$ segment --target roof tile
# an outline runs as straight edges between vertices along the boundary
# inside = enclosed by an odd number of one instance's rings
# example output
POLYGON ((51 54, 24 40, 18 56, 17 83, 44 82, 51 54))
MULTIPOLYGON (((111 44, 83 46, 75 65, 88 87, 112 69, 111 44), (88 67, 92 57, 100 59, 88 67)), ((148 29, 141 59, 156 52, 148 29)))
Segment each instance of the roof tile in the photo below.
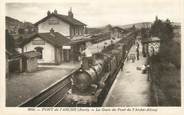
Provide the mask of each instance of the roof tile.
POLYGON ((69 44, 70 40, 70 39, 67 38, 61 34, 57 32, 52 33, 48 32, 50 33, 37 33, 36 35, 32 36, 24 41, 23 40, 22 46, 23 46, 28 43, 36 37, 37 37, 37 36, 53 45, 57 47, 63 47, 61 46, 69 44))
POLYGON ((52 16, 54 16, 72 25, 83 26, 87 25, 74 18, 70 17, 66 15, 56 14, 53 13, 51 14, 48 16, 47 16, 34 24, 37 25, 43 22, 52 16))

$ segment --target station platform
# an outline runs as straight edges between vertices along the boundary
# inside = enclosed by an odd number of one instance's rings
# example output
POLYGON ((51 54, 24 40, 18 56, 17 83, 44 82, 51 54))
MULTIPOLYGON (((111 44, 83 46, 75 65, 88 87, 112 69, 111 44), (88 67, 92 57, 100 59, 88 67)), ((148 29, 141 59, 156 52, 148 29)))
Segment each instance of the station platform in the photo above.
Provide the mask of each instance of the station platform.
MULTIPOLYGON (((120 70, 105 100, 103 104, 104 107, 116 107, 143 106, 148 106, 151 104, 151 100, 150 81, 148 81, 148 77, 147 74, 143 74, 141 69, 137 69, 140 68, 146 63, 146 58, 142 56, 142 46, 140 46, 139 48, 140 54, 140 58, 138 61, 136 58, 135 62, 130 61, 132 60, 127 61, 127 60, 125 61, 123 70, 122 71, 120 70)), ((133 53, 136 54, 136 46, 133 46, 130 51, 129 54, 129 55, 133 53)))
POLYGON ((80 67, 80 63, 64 63, 60 65, 39 65, 38 70, 34 72, 28 73, 27 72, 21 73, 11 73, 9 78, 6 79, 6 106, 9 107, 13 107, 17 106, 28 99, 33 97, 40 93, 41 91, 45 89, 51 85, 64 77, 69 74, 74 70, 80 67))

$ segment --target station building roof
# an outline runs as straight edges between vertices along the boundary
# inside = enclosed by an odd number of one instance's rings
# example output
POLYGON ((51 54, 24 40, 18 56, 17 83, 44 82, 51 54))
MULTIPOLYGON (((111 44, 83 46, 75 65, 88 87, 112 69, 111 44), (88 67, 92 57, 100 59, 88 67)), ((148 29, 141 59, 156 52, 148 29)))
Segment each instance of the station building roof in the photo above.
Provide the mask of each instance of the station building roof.
POLYGON ((80 26, 85 26, 87 25, 82 22, 76 19, 66 15, 57 14, 53 13, 49 14, 51 15, 48 15, 37 22, 35 24, 36 26, 45 21, 48 19, 53 16, 61 20, 66 22, 67 23, 71 25, 80 26))
POLYGON ((160 42, 160 38, 156 37, 152 37, 145 39, 141 42, 145 43, 158 42, 160 42))
POLYGON ((61 34, 57 32, 50 32, 46 33, 38 33, 32 36, 27 39, 26 39, 22 42, 21 46, 23 46, 30 42, 31 41, 35 38, 38 37, 46 41, 54 46, 58 47, 62 47, 64 45, 68 45, 70 41, 70 39, 61 34))

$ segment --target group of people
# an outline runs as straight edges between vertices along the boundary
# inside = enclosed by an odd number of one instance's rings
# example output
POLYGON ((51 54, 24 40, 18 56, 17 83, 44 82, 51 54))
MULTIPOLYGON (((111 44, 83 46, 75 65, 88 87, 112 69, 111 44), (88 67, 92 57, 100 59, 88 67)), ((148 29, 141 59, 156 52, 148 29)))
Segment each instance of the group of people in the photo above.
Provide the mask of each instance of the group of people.
POLYGON ((135 45, 136 49, 136 54, 134 53, 130 53, 127 57, 127 61, 132 60, 132 62, 135 62, 135 59, 139 60, 139 53, 140 55, 139 50, 139 42, 136 42, 136 47, 135 45), (135 55, 136 55, 136 56, 135 57, 135 55))
MULTIPOLYGON (((140 57, 139 53, 140 55, 139 48, 140 50, 139 46, 140 46, 138 41, 135 42, 136 50, 136 55, 135 57, 135 53, 132 53, 128 55, 128 52, 126 52, 127 54, 127 61, 132 60, 130 61, 135 62, 136 59, 139 60, 139 55, 140 57)), ((121 70, 123 70, 124 62, 124 60, 122 63, 121 70)))
MULTIPOLYGON (((136 58, 137 60, 141 59, 139 58, 140 54, 139 49, 140 49, 140 45, 138 41, 136 41, 135 44, 136 49, 136 53, 130 53, 129 55, 127 50, 126 52, 127 58, 126 56, 127 60, 127 61, 132 60, 130 61, 135 62, 136 58)), ((141 69, 143 74, 148 72, 148 82, 150 79, 150 65, 149 64, 145 64, 145 66, 144 64, 142 68, 141 66, 141 69)), ((121 71, 123 71, 124 62, 123 60, 121 67, 121 71)))

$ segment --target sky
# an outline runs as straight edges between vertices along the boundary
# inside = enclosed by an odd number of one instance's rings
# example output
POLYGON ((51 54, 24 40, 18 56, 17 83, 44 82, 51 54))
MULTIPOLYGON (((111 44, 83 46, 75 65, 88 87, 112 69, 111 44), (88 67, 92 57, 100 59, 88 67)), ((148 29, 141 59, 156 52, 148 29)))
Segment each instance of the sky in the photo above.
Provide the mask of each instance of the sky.
POLYGON ((34 23, 35 23, 46 16, 49 9, 52 12, 56 9, 60 15, 61 14, 67 15, 69 9, 72 8, 72 10, 74 14, 74 18, 78 19, 79 20, 88 25, 88 27, 94 27, 103 26, 108 24, 115 25, 123 25, 135 23, 140 22, 153 22, 156 16, 160 17, 159 18, 164 20, 168 18, 172 21, 175 22, 181 22, 181 15, 182 11, 181 6, 181 0, 59 0, 61 1, 55 0, 50 0, 46 2, 45 3, 46 0, 33 0, 26 0, 26 2, 22 0, 21 1, 15 0, 8 0, 8 2, 6 2, 6 16, 9 16, 17 19, 21 21, 28 21, 34 23))

